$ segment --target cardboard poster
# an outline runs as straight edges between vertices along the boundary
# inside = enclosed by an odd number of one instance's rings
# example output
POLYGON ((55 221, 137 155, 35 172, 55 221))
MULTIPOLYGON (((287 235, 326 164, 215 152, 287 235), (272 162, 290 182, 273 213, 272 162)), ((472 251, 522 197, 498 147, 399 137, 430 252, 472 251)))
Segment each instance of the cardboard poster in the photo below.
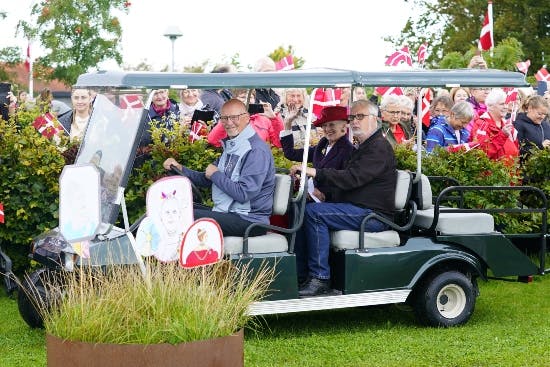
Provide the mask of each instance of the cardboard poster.
POLYGON ((217 262, 223 257, 223 235, 219 224, 214 220, 210 218, 200 218, 191 225, 186 233, 181 245, 179 264, 184 268, 190 268, 212 264, 217 262))
POLYGON ((148 189, 146 198, 147 216, 141 223, 136 236, 137 252, 143 256, 154 256, 163 262, 178 261, 180 245, 185 233, 193 222, 193 206, 191 186, 188 178, 180 176, 173 176, 158 180, 148 189))

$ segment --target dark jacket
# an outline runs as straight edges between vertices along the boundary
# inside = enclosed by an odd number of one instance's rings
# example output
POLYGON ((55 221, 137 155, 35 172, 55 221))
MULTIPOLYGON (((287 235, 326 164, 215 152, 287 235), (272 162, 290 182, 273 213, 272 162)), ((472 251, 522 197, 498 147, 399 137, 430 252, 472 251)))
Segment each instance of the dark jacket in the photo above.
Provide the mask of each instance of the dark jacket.
MULTIPOLYGON (((309 147, 308 156, 308 162, 313 162, 313 167, 317 169, 326 168, 343 169, 346 163, 355 149, 347 136, 343 136, 338 140, 326 155, 325 154, 328 143, 328 139, 323 137, 316 146, 309 147)), ((300 162, 302 159, 304 149, 294 149, 294 144, 293 133, 280 138, 284 155, 287 159, 300 162)), ((330 188, 314 179, 314 184, 319 190, 325 194, 325 201, 332 201, 330 188)))
POLYGON ((201 92, 200 98, 204 105, 209 107, 207 109, 216 111, 219 114, 224 103, 228 100, 232 98, 231 91, 224 89, 220 91, 213 89, 208 89, 201 92))
POLYGON ((353 151, 349 160, 342 171, 331 168, 316 169, 316 177, 319 182, 332 188, 334 202, 347 202, 362 207, 368 208, 392 218, 395 208, 395 189, 397 177, 396 170, 396 161, 393 149, 379 129, 359 146, 357 150, 353 151))
POLYGON ((62 126, 66 135, 69 135, 70 133, 73 117, 73 110, 71 110, 57 117, 57 118, 60 123, 62 126))
POLYGON ((546 139, 550 139, 550 124, 547 119, 544 119, 540 125, 535 124, 527 115, 526 113, 519 113, 514 123, 514 126, 518 133, 518 138, 520 146, 520 153, 523 158, 535 144, 539 149, 543 149, 542 142, 546 139))

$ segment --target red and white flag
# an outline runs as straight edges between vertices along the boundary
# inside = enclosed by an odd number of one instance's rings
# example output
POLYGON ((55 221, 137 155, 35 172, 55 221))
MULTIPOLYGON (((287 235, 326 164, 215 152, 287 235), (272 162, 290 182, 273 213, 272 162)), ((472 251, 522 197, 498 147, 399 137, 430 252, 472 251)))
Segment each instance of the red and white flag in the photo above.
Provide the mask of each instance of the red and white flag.
POLYGON ((382 98, 388 95, 394 94, 395 95, 402 95, 404 94, 401 88, 399 87, 376 87, 375 90, 382 98))
POLYGON ((275 65, 276 71, 294 70, 294 64, 292 55, 287 55, 279 61, 275 62, 275 65))
POLYGON ((340 103, 340 99, 342 95, 342 91, 341 88, 318 88, 315 93, 314 97, 313 106, 313 112, 316 117, 319 117, 323 108, 330 106, 338 106, 340 103))
POLYGON ((427 42, 425 42, 419 47, 417 55, 418 64, 424 64, 426 58, 427 48, 428 45, 427 42))
POLYGON ((397 66, 403 63, 408 64, 406 65, 412 66, 412 58, 409 52, 408 46, 404 46, 401 50, 397 51, 388 57, 385 63, 386 66, 397 66))
POLYGON ((549 82, 550 80, 550 76, 548 71, 545 67, 547 66, 545 65, 543 65, 543 66, 535 75, 536 80, 539 81, 544 81, 549 82))
POLYGON ((516 65, 519 71, 525 74, 527 74, 529 66, 530 66, 530 60, 526 60, 526 61, 516 63, 516 65))
POLYGON ((32 124, 38 132, 46 138, 51 139, 55 135, 63 130, 63 128, 59 122, 54 115, 49 112, 37 117, 32 124))
POLYGON ((3 203, 0 203, 0 223, 5 223, 4 210, 4 208, 3 203))
POLYGON ((478 46, 479 49, 485 51, 492 49, 494 47, 493 32, 493 22, 492 5, 492 1, 488 1, 488 8, 484 20, 480 35, 478 46))
POLYGON ((423 125, 427 127, 430 127, 430 108, 431 102, 433 97, 431 89, 427 89, 423 95, 422 97, 421 108, 422 108, 421 115, 421 120, 423 125))
POLYGON ((516 88, 507 87, 502 89, 504 90, 502 91, 506 92, 507 96, 505 102, 507 105, 512 104, 511 115, 509 121, 513 123, 516 119, 519 108, 518 93, 518 89, 516 88))
POLYGON ((144 106, 143 102, 140 96, 136 94, 125 94, 120 97, 120 108, 123 109, 132 108, 136 109, 139 108, 143 108, 144 106))
POLYGON ((196 121, 192 123, 191 128, 189 134, 189 139, 191 143, 195 142, 196 141, 201 140, 208 135, 208 130, 206 125, 200 122, 196 121))
POLYGON ((28 73, 29 71, 30 73, 31 61, 30 44, 30 42, 29 42, 27 47, 27 51, 25 62, 25 67, 28 73))

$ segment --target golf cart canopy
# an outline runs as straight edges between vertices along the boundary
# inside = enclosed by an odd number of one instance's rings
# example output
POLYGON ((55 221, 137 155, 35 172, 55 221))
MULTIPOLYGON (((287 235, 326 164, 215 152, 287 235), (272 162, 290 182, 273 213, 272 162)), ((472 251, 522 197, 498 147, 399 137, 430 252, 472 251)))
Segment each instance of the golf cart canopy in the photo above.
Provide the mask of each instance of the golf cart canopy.
POLYGON ((434 70, 406 70, 362 72, 349 70, 327 69, 304 70, 275 72, 206 73, 185 73, 102 71, 80 75, 74 87, 91 88, 151 88, 155 89, 180 88, 208 89, 229 88, 270 88, 309 87, 384 86, 409 87, 455 87, 459 86, 480 87, 502 86, 507 87, 525 87, 530 85, 525 81, 525 75, 519 72, 513 72, 497 70, 464 69, 434 70))

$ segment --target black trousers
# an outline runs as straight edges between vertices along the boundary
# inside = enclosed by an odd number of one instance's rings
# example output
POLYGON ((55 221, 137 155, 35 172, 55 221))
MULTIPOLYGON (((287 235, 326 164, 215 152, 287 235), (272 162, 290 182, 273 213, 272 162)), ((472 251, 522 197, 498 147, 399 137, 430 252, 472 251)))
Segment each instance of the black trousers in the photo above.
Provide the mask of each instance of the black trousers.
MULTIPOLYGON (((213 218, 220 226, 224 236, 232 236, 243 237, 247 227, 253 223, 242 218, 237 214, 212 211, 210 208, 200 205, 194 204, 194 216, 195 220, 201 218, 213 218)), ((250 236, 266 235, 267 230, 263 228, 256 227, 250 232, 250 236)))

